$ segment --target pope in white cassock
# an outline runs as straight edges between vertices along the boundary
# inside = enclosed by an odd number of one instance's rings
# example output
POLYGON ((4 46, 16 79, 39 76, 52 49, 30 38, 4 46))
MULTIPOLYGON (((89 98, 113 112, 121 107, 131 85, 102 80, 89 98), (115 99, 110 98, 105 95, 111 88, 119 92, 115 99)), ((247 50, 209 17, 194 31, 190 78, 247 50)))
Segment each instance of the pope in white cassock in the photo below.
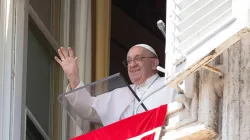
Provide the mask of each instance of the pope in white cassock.
MULTIPOLYGON (((80 91, 83 93, 76 93, 67 97, 72 106, 77 109, 81 116, 82 117, 92 121, 98 122, 102 122, 104 126, 115 122, 128 117, 132 116, 135 108, 137 107, 138 103, 134 96, 128 88, 119 88, 114 90, 95 97, 92 97, 88 92, 80 91)), ((132 83, 131 88, 133 89, 140 99, 142 99, 148 95, 151 92, 160 87, 164 84, 164 78, 159 76, 156 69, 159 63, 158 57, 154 49, 148 45, 144 44, 139 44, 132 47, 129 51, 126 59, 123 63, 127 68, 129 77, 132 83)), ((77 63, 77 57, 75 57, 72 49, 68 47, 68 51, 63 48, 57 50, 60 57, 61 58, 55 57, 55 60, 60 64, 68 78, 72 89, 78 88, 85 85, 80 81, 78 64, 77 63)), ((164 104, 172 103, 174 96, 174 90, 171 88, 166 86, 148 98, 143 102, 147 109, 150 110, 164 104)), ((137 113, 145 111, 141 105, 137 113)))

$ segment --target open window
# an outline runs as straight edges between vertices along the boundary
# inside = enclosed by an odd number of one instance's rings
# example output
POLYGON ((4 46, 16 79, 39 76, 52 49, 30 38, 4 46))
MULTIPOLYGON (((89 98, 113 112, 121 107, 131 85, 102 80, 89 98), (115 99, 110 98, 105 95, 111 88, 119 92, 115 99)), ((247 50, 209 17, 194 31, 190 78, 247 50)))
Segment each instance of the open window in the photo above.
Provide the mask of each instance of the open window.
POLYGON ((166 29, 166 44, 165 51, 166 55, 165 60, 166 74, 166 83, 169 85, 174 87, 180 83, 189 75, 203 67, 207 68, 207 64, 229 47, 249 32, 247 18, 247 6, 242 2, 236 2, 236 0, 169 0, 167 3, 167 13, 166 20, 167 18, 166 29))

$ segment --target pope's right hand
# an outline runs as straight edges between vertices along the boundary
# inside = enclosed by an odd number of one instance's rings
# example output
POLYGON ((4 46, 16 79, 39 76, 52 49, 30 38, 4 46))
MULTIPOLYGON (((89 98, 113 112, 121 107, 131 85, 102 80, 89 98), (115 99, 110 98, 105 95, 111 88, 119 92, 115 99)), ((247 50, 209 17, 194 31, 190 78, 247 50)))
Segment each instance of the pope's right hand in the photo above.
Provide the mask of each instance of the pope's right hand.
POLYGON ((69 46, 68 51, 61 47, 62 48, 58 49, 58 53, 60 57, 60 59, 56 56, 55 55, 55 59, 60 65, 64 71, 64 72, 69 80, 71 87, 72 88, 76 88, 80 82, 79 69, 77 59, 78 58, 74 56, 74 52, 73 51, 69 46))

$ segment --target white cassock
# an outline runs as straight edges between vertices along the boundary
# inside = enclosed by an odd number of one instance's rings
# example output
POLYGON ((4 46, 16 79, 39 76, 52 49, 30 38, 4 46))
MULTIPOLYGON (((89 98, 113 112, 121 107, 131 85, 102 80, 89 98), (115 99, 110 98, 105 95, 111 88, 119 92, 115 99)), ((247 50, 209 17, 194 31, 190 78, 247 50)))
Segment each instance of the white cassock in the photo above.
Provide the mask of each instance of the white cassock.
MULTIPOLYGON (((72 94, 68 94, 67 97, 70 103, 80 115, 83 118, 96 122, 101 122, 105 126, 125 118, 132 116, 134 111, 137 107, 138 103, 134 96, 128 88, 118 88, 114 90, 94 97, 93 97, 86 91, 81 90, 76 92, 72 94)), ((168 104, 174 101, 174 89, 167 86, 152 95, 143 102, 147 109, 150 110, 160 106, 164 104, 168 104)), ((146 80, 145 84, 139 85, 131 85, 131 87, 136 93, 140 99, 142 99, 155 90, 160 87, 164 84, 164 78, 158 76, 160 75, 156 74, 146 80)), ((145 111, 140 105, 138 113, 145 111)), ((85 85, 81 82, 77 87, 77 88, 85 85)))

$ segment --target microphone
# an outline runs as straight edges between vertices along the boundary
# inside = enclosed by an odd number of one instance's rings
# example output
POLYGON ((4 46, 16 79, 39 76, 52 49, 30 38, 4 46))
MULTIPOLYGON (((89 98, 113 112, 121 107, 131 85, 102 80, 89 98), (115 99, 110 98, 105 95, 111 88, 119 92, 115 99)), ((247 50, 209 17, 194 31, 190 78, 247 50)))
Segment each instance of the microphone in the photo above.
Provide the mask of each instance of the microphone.
POLYGON ((157 26, 162 33, 165 38, 166 36, 166 30, 165 32, 166 29, 165 24, 162 20, 158 20, 157 22, 157 26))

